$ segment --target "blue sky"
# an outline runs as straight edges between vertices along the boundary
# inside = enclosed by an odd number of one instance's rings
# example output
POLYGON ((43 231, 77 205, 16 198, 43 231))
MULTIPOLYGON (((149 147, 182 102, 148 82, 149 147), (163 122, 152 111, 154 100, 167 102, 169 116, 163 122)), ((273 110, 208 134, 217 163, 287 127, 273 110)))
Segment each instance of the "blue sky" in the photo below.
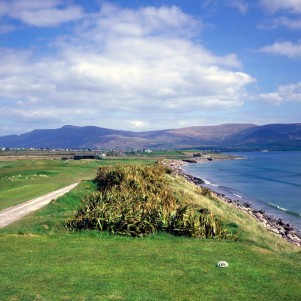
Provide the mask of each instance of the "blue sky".
POLYGON ((60 127, 67 124, 82 126, 91 125, 116 129, 139 131, 228 123, 253 123, 257 124, 301 122, 301 0, 191 0, 168 1, 150 0, 146 1, 50 0, 0 0, 0 135, 19 134, 35 129, 60 127))

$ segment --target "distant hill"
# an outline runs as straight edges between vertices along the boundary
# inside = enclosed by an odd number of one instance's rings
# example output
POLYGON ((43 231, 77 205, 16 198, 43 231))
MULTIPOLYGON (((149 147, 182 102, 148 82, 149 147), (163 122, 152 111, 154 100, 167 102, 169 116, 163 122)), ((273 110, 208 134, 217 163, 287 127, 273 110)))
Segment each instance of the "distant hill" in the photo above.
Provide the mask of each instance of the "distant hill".
POLYGON ((198 126, 175 129, 141 132, 135 132, 109 129, 93 126, 87 126, 81 127, 77 126, 67 125, 57 129, 40 129, 19 135, 12 135, 0 137, 0 147, 6 147, 15 148, 19 147, 26 148, 69 148, 73 149, 90 148, 123 149, 139 149, 143 148, 160 149, 206 148, 211 147, 225 149, 254 149, 259 148, 287 149, 289 148, 301 150, 301 123, 296 124, 272 124, 260 126, 252 124, 225 124, 213 126, 198 126))
POLYGON ((281 150, 290 149, 301 149, 301 123, 296 124, 271 124, 260 126, 255 127, 251 127, 229 136, 225 139, 223 145, 252 148, 260 148, 283 149, 281 150))

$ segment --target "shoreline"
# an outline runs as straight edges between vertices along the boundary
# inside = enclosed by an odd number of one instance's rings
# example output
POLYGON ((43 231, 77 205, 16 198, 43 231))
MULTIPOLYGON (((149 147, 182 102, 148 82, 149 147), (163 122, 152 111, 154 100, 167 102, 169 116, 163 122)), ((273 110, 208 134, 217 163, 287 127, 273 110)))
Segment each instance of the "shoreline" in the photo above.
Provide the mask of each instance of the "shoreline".
MULTIPOLYGON (((286 222, 280 218, 273 217, 268 214, 263 210, 258 210, 252 205, 246 202, 243 203, 238 200, 235 200, 227 197, 223 194, 216 192, 213 190, 208 188, 213 196, 226 203, 238 209, 248 213, 251 216, 258 222, 262 224, 266 229, 270 231, 289 242, 297 246, 301 247, 301 232, 296 229, 290 224, 286 222)), ((189 164, 211 161, 216 160, 230 160, 235 158, 222 157, 215 159, 207 160, 209 159, 175 160, 163 160, 161 163, 162 165, 171 169, 175 173, 184 177, 188 181, 192 183, 197 186, 200 186, 206 182, 202 178, 196 177, 185 172, 182 168, 182 166, 189 164)))

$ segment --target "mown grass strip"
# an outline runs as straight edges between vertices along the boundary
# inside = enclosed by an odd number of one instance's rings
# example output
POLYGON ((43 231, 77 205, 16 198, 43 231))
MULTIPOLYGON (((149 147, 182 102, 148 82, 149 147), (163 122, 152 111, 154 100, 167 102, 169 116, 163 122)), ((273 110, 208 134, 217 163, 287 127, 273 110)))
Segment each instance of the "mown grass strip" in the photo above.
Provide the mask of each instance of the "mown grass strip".
POLYGON ((85 195, 95 191, 97 185, 90 181, 86 180, 81 182, 80 184, 71 191, 59 198, 53 201, 48 205, 40 210, 32 213, 24 217, 20 220, 0 230, 0 233, 8 233, 6 232, 15 233, 22 233, 20 234, 29 233, 51 233, 58 232, 56 233, 64 232, 67 219, 74 215, 76 209, 81 206, 81 200, 85 195))
POLYGON ((128 238, 84 233, 86 234, 38 235, 4 235, 0 236, 1 250, 1 281, 0 288, 2 300, 170 300, 298 300, 300 295, 301 267, 300 254, 286 256, 241 243, 181 238, 174 238, 167 235, 141 239, 128 238), (229 268, 219 269, 214 266, 220 259, 229 261, 229 268))

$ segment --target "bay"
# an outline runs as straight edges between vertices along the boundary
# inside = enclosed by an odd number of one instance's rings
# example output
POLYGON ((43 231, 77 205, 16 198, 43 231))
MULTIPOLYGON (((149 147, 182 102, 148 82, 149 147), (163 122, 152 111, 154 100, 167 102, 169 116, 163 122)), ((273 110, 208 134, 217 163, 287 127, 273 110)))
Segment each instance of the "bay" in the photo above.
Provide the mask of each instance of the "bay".
POLYGON ((188 173, 203 179, 206 183, 205 186, 219 193, 224 194, 229 198, 250 203, 256 208, 261 209, 275 218, 280 218, 296 227, 301 232, 301 152, 250 152, 246 153, 231 153, 231 155, 237 155, 243 159, 216 161, 210 161, 186 165, 182 168, 188 173))

